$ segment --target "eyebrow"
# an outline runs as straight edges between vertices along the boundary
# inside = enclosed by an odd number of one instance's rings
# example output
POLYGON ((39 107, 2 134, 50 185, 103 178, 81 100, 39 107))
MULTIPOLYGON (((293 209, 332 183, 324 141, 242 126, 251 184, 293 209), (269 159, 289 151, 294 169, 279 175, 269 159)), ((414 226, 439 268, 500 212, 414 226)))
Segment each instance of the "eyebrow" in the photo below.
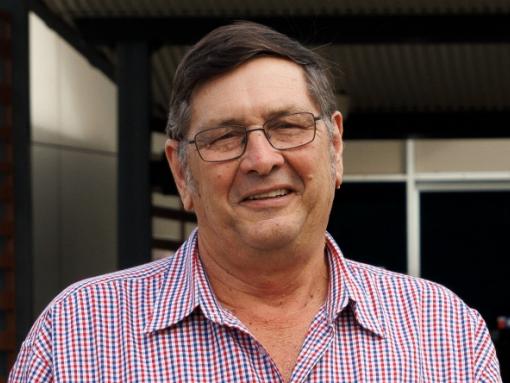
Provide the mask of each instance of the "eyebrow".
MULTIPOLYGON (((305 108, 299 107, 295 105, 286 106, 275 108, 269 108, 265 111, 262 114, 264 121, 289 114, 301 112, 309 112, 305 108)), ((218 127, 239 126, 243 127, 247 126, 245 118, 240 118, 232 117, 234 118, 220 119, 213 119, 202 126, 199 130, 203 130, 218 127)))

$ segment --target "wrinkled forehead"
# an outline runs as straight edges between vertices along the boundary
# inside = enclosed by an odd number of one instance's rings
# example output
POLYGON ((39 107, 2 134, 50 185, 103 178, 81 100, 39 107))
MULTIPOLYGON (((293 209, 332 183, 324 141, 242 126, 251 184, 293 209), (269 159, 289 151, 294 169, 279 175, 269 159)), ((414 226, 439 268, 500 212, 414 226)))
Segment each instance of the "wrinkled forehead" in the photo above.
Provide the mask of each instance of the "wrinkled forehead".
POLYGON ((193 130, 197 123, 222 121, 228 118, 240 119, 254 115, 266 119, 277 113, 289 113, 306 111, 319 113, 318 104, 311 95, 306 73, 303 67, 289 60, 278 57, 259 57, 248 61, 227 72, 212 77, 203 82, 195 88, 190 99, 190 109, 191 113, 189 126, 193 130))

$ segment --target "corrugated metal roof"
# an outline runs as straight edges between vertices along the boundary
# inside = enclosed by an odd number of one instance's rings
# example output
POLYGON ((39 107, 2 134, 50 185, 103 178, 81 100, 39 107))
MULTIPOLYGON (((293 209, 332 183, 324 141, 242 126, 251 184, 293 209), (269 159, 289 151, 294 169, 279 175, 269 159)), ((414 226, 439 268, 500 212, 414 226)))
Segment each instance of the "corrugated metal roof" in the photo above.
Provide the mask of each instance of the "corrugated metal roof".
MULTIPOLYGON (((510 44, 417 44, 394 44, 332 45, 320 48, 321 52, 343 71, 344 75, 338 80, 337 89, 349 96, 352 109, 360 111, 451 111, 475 109, 480 110, 510 110, 510 44)), ((305 0, 252 0, 44 0, 48 7, 61 17, 71 22, 74 17, 132 16, 139 17, 166 16, 236 16, 243 17, 271 15, 293 15, 418 14, 503 13, 510 14, 510 0, 305 0)), ((170 86, 176 66, 186 50, 186 46, 164 46, 152 55, 152 84, 155 115, 162 116, 166 114, 170 86)))
POLYGON ((510 106, 510 62, 510 45, 505 44, 455 45, 390 45, 336 46, 331 48, 328 53, 332 60, 340 66, 345 73, 345 91, 352 97, 352 108, 364 110, 408 110, 425 111, 475 109, 490 109, 495 110, 510 106))
POLYGON ((162 0, 44 0, 46 4, 57 13, 66 17, 101 16, 229 16, 242 15, 246 17, 257 15, 308 15, 331 14, 416 14, 431 13, 435 14, 456 13, 510 12, 510 2, 506 0, 361 0, 281 0, 277 1, 272 0, 162 0))
MULTIPOLYGON (((455 45, 402 45, 358 45, 332 46, 320 49, 320 53, 328 58, 340 76, 336 76, 338 80, 337 91, 347 94, 350 98, 351 109, 359 111, 453 111, 471 109, 499 110, 510 108, 510 45, 505 44, 455 45)), ((155 98, 160 110, 165 110, 173 74, 179 61, 188 47, 173 47, 165 46, 153 55, 153 86, 155 98)))

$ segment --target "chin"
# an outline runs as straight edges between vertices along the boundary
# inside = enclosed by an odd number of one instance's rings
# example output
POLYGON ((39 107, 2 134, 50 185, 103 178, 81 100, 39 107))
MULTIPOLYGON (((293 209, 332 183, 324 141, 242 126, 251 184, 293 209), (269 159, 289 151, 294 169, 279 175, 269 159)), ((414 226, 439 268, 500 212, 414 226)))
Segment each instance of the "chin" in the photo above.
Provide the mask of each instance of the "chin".
POLYGON ((266 223, 261 222, 254 227, 250 227, 240 235, 244 242, 249 246, 255 249, 269 251, 279 250, 291 246, 299 236, 299 231, 297 228, 287 225, 282 225, 266 223))

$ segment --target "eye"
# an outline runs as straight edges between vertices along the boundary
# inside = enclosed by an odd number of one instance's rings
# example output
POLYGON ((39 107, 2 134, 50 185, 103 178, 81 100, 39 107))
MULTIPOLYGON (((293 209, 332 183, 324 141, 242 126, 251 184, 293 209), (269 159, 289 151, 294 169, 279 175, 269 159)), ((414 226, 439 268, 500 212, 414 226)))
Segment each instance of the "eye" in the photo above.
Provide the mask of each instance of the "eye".
POLYGON ((295 130, 297 129, 299 130, 308 128, 308 126, 313 125, 313 120, 310 124, 310 119, 308 114, 297 113, 297 114, 288 115, 271 120, 266 123, 267 129, 275 131, 295 130))
POLYGON ((216 137, 212 137, 211 140, 210 144, 214 144, 214 143, 223 141, 228 140, 239 136, 235 132, 231 131, 228 131, 230 132, 225 132, 225 133, 221 135, 216 137))
POLYGON ((221 128, 215 128, 207 130, 201 133, 197 139, 198 143, 201 148, 206 148, 213 149, 229 147, 237 145, 241 140, 244 136, 244 130, 237 127, 223 127, 221 128))
POLYGON ((277 121, 269 126, 269 128, 274 130, 277 129, 279 130, 280 129, 282 130, 294 128, 300 128, 300 126, 296 125, 296 123, 291 121, 287 121, 283 120, 284 121, 277 121))

